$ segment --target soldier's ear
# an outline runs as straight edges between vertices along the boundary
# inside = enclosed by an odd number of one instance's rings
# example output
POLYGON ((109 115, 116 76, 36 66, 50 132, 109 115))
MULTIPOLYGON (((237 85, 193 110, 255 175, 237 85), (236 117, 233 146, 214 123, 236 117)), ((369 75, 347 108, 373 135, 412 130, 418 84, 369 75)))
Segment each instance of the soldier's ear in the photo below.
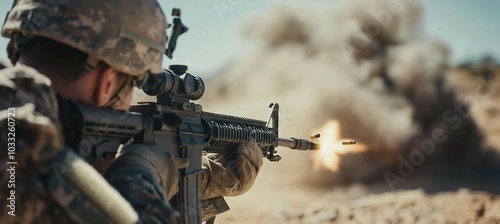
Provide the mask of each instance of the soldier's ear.
POLYGON ((116 93, 116 91, 120 88, 120 84, 118 82, 118 72, 110 66, 104 65, 106 66, 98 67, 96 70, 97 75, 96 84, 97 89, 96 94, 97 106, 101 107, 105 105, 113 98, 116 93))

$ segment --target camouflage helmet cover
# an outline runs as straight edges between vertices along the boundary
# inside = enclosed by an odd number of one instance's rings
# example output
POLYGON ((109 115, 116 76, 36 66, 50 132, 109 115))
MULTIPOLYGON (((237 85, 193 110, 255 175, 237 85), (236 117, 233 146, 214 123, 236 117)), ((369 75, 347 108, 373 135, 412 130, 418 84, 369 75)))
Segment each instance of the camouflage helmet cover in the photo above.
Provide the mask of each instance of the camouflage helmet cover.
POLYGON ((103 61, 117 70, 126 74, 137 76, 149 71, 156 73, 161 72, 162 68, 161 64, 167 39, 166 30, 169 25, 162 10, 156 0, 35 0, 18 0, 6 19, 2 32, 2 36, 9 37, 13 33, 21 33, 25 36, 40 36, 57 41, 77 49, 88 54, 87 65, 96 66, 99 61, 103 61))

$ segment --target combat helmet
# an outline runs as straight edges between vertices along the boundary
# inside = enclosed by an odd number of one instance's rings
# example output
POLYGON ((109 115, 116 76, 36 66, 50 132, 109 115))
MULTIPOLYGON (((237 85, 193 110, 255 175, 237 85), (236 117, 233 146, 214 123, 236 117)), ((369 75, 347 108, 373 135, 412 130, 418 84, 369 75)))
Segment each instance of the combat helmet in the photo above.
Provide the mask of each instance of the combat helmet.
POLYGON ((26 37, 35 36, 45 37, 77 49, 89 55, 85 66, 95 67, 99 61, 103 61, 118 71, 134 76, 139 76, 148 72, 158 73, 162 71, 162 59, 167 39, 166 29, 169 25, 162 10, 156 0, 34 0, 18 0, 8 15, 2 30, 2 35, 10 38, 14 34, 19 33, 26 37))

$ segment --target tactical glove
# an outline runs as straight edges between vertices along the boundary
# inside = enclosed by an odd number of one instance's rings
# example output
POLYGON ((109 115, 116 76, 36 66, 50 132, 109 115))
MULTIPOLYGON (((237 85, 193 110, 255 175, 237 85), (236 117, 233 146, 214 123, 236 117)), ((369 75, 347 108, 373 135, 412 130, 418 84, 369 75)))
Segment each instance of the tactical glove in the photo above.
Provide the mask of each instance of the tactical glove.
POLYGON ((245 142, 238 145, 235 152, 223 154, 221 153, 208 153, 203 159, 203 169, 201 189, 202 191, 202 200, 220 197, 221 196, 235 196, 240 195, 248 191, 252 186, 263 163, 263 154, 261 150, 255 142, 245 142))

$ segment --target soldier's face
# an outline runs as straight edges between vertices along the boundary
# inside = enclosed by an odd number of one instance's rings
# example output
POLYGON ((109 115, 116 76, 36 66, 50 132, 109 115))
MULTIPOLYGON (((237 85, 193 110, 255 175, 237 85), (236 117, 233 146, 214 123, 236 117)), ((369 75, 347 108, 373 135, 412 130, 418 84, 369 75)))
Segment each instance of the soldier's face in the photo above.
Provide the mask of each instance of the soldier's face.
POLYGON ((80 76, 76 81, 68 85, 67 83, 54 82, 54 88, 57 93, 67 99, 93 106, 107 108, 112 108, 118 110, 126 111, 129 109, 132 96, 133 93, 131 85, 131 79, 128 75, 121 74, 109 66, 102 66, 90 71, 88 71, 80 76))
POLYGON ((133 79, 129 76, 121 74, 112 68, 108 66, 104 67, 106 68, 96 69, 93 75, 96 77, 95 82, 95 86, 96 94, 94 98, 96 102, 97 106, 111 108, 117 110, 121 110, 126 111, 129 109, 132 96, 133 92, 133 86, 132 88, 133 79))
POLYGON ((128 76, 120 73, 108 66, 102 66, 90 71, 88 71, 83 74, 75 81, 71 83, 63 82, 53 79, 53 87, 56 93, 67 99, 80 103, 98 107, 111 108, 118 110, 127 111, 130 106, 133 93, 132 79, 128 76))

